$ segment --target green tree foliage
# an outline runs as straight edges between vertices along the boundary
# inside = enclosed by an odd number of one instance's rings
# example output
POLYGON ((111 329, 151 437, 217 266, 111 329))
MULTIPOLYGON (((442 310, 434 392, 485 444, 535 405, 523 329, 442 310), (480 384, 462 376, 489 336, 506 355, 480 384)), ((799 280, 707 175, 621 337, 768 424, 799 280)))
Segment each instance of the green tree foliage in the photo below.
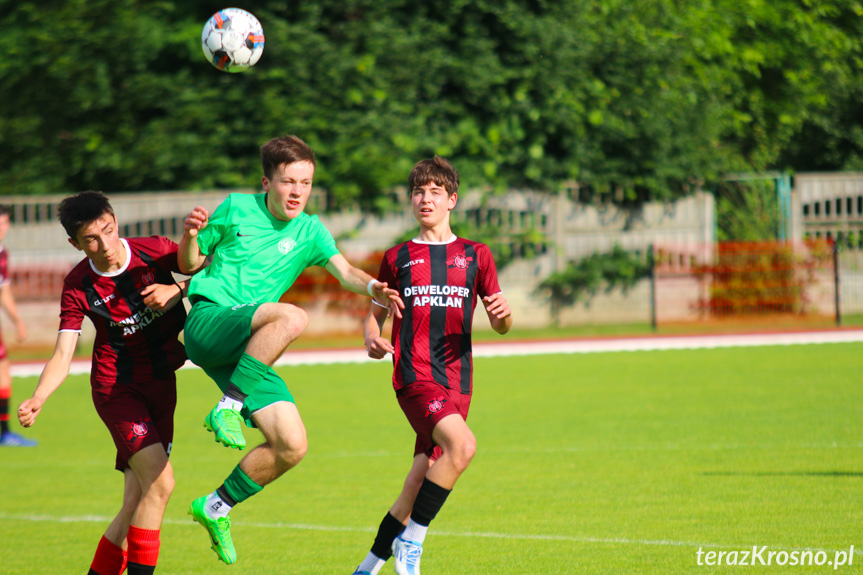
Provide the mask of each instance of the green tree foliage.
POLYGON ((562 271, 551 274, 539 284, 536 291, 550 303, 553 320, 558 321, 560 312, 563 308, 572 306, 580 301, 586 304, 602 289, 607 293, 618 287, 625 293, 640 280, 650 276, 651 270, 650 263, 616 244, 609 253, 596 253, 571 263, 562 271))
POLYGON ((818 15, 818 30, 813 27, 798 34, 797 57, 813 59, 806 74, 801 69, 793 78, 810 85, 808 101, 787 112, 800 122, 799 128, 780 152, 777 165, 789 167, 799 171, 836 170, 863 170, 863 106, 860 101, 863 90, 863 5, 860 1, 826 2, 809 1, 804 4, 818 15))
POLYGON ((739 242, 755 242, 777 240, 780 221, 780 213, 776 190, 776 182, 771 178, 762 180, 728 181, 717 184, 715 196, 716 200, 717 238, 720 242, 734 241, 739 242))
POLYGON ((301 2, 260 1, 252 9, 264 25, 267 42, 261 63, 245 74, 223 74, 206 63, 199 46, 202 23, 223 4, 200 0, 45 0, 10 3, 0 14, 0 104, 0 193, 49 193, 94 188, 108 191, 223 188, 258 185, 257 149, 267 138, 288 132, 303 136, 319 154, 318 184, 328 191, 329 206, 358 202, 368 209, 385 210, 391 205, 387 192, 404 181, 414 162, 435 152, 451 158, 463 174, 464 187, 556 189, 566 182, 578 181, 581 197, 627 203, 686 194, 698 183, 721 180, 722 173, 802 166, 811 169, 858 166, 863 160, 863 118, 860 114, 861 2, 845 0, 456 0, 308 0, 301 2))

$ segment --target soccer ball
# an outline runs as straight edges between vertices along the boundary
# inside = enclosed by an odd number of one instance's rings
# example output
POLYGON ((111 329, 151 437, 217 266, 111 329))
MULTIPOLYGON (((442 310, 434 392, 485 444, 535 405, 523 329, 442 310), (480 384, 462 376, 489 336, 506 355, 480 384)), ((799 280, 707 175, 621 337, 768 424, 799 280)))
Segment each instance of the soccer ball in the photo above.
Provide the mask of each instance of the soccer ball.
POLYGON ((202 48, 205 55, 215 67, 222 71, 235 73, 244 71, 253 66, 258 62, 262 54, 265 41, 262 26, 256 17, 247 11, 237 8, 226 8, 216 13, 208 20, 203 29, 202 36, 202 48))

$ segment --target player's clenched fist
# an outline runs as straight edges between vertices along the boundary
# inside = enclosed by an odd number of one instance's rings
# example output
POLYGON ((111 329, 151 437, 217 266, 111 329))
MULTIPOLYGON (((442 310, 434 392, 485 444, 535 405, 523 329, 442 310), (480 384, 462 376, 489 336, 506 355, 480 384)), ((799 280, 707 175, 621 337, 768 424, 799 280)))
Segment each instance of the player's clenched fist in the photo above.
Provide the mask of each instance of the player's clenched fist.
POLYGON ((378 336, 376 337, 370 337, 365 340, 365 346, 368 352, 368 356, 373 359, 382 359, 388 353, 394 353, 394 349, 391 343, 385 338, 378 336))
POLYGON ((208 212, 203 206, 196 206, 186 217, 184 220, 184 232, 191 237, 195 237, 198 231, 202 229, 207 225, 208 219, 208 212))
POLYGON ((182 288, 177 284, 166 285, 164 284, 152 284, 146 287, 140 292, 143 298, 143 303, 150 309, 157 311, 166 311, 172 308, 181 301, 183 293, 182 288))
POLYGON ((32 426, 41 410, 43 402, 40 398, 31 398, 25 401, 18 407, 18 416, 19 422, 24 428, 32 426))
POLYGON ((502 293, 498 293, 482 298, 484 304, 489 315, 498 319, 502 319, 511 315, 511 311, 508 302, 502 293))

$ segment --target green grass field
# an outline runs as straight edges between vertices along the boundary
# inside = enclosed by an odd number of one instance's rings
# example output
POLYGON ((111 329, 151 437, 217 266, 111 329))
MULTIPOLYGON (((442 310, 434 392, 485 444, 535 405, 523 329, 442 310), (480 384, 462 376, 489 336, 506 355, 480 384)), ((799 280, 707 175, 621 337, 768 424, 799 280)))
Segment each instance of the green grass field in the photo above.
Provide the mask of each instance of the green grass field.
MULTIPOLYGON (((863 374, 859 344, 799 346, 477 359, 471 425, 480 443, 477 456, 432 525, 423 556, 423 574, 534 574, 827 573, 833 566, 698 566, 696 552, 750 550, 755 545, 778 551, 824 550, 829 561, 854 544, 853 566, 839 566, 840 573, 863 573, 863 417, 863 374)), ((397 494, 411 461, 412 435, 391 393, 388 362, 353 365, 293 367, 281 370, 296 397, 308 430, 310 450, 301 465, 232 512, 239 563, 223 566, 209 548, 205 532, 185 515, 190 500, 219 486, 240 455, 215 444, 200 422, 217 397, 215 386, 196 370, 182 370, 173 455, 176 489, 166 514, 158 574, 349 574, 367 552, 379 522, 397 494)), ((85 574, 100 536, 120 504, 121 475, 113 469, 113 445, 92 407, 86 378, 72 376, 50 401, 29 436, 41 440, 39 448, 0 450, 0 571, 4 574, 85 574)), ((31 393, 35 378, 16 381, 15 404, 31 393)))

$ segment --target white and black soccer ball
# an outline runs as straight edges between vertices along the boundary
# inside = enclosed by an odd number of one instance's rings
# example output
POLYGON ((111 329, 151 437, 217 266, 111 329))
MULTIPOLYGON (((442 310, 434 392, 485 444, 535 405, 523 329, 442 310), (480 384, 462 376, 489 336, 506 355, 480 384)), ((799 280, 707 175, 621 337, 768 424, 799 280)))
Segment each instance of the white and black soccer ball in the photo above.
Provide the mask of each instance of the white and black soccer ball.
POLYGON ((247 11, 237 8, 226 8, 214 14, 205 24, 202 34, 202 49, 208 60, 217 68, 222 71, 234 73, 244 71, 253 66, 258 62, 263 52, 265 40, 262 26, 256 17, 247 11))

